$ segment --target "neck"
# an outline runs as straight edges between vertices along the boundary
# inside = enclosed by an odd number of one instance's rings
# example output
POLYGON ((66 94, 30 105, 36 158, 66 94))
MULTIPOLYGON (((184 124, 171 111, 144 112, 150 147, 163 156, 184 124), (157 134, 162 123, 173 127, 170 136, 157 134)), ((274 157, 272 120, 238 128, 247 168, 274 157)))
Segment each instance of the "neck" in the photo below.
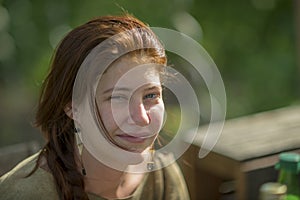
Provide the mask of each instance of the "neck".
POLYGON ((120 181, 122 176, 123 176, 124 172, 113 169, 100 162, 96 159, 84 148, 83 149, 81 158, 82 160, 81 161, 86 172, 85 178, 85 182, 90 183, 88 182, 93 182, 94 185, 97 181, 97 185, 103 183, 104 186, 113 186, 119 184, 120 181))
POLYGON ((91 193, 107 198, 122 198, 130 196, 138 186, 145 174, 132 174, 121 171, 116 170, 109 167, 100 162, 96 159, 83 147, 82 156, 82 160, 81 161, 86 172, 86 175, 84 176, 85 188, 86 192, 91 193))

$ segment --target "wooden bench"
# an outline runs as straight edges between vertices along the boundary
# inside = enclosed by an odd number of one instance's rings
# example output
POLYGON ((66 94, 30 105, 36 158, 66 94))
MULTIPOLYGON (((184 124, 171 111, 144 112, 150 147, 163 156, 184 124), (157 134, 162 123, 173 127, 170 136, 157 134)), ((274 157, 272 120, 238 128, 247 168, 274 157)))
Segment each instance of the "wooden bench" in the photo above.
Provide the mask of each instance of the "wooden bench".
POLYGON ((300 106, 293 106, 285 108, 261 113, 226 121, 221 135, 212 151, 204 159, 199 159, 197 156, 207 129, 206 126, 200 128, 198 135, 188 150, 180 160, 180 164, 185 174, 191 194, 192 199, 203 200, 225 199, 252 200, 258 198, 259 188, 263 182, 276 181, 277 177, 277 172, 273 167, 278 161, 278 155, 282 152, 292 151, 300 153, 300 106), (223 195, 220 193, 228 193, 223 195))

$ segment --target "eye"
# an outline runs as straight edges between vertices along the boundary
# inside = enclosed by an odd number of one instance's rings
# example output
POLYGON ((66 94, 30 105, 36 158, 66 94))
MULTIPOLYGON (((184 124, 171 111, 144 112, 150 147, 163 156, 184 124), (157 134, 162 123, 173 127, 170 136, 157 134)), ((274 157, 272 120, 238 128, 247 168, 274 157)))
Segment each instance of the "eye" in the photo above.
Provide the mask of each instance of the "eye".
POLYGON ((115 101, 127 101, 128 100, 127 96, 123 95, 112 95, 112 97, 111 95, 109 99, 115 101))
POLYGON ((159 94, 151 93, 146 95, 142 98, 145 100, 150 99, 155 99, 159 98, 159 94))

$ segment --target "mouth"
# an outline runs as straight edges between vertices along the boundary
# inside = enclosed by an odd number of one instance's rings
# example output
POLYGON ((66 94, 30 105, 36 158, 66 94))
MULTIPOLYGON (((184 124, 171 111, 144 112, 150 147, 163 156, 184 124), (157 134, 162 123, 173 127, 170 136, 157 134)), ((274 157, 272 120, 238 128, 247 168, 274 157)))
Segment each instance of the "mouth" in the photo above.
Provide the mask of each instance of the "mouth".
POLYGON ((117 135, 117 137, 118 137, 129 142, 134 143, 141 143, 145 142, 148 138, 152 137, 155 135, 143 136, 139 136, 139 137, 126 134, 121 134, 123 135, 117 135))

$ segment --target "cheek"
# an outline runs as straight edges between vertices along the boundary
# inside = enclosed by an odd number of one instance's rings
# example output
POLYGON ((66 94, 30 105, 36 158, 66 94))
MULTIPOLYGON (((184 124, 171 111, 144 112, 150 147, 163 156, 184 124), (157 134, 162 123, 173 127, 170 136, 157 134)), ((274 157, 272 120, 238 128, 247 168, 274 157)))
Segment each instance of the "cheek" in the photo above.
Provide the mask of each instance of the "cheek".
POLYGON ((164 105, 165 104, 161 103, 159 104, 158 104, 150 109, 150 114, 149 112, 151 121, 151 127, 153 127, 152 130, 156 132, 159 132, 162 127, 164 118, 164 114, 165 108, 164 110, 164 105))
POLYGON ((115 122, 113 118, 112 111, 110 107, 111 106, 105 106, 107 105, 103 104, 102 105, 99 109, 100 116, 103 123, 107 131, 110 132, 114 130, 116 125, 115 126, 115 122))

